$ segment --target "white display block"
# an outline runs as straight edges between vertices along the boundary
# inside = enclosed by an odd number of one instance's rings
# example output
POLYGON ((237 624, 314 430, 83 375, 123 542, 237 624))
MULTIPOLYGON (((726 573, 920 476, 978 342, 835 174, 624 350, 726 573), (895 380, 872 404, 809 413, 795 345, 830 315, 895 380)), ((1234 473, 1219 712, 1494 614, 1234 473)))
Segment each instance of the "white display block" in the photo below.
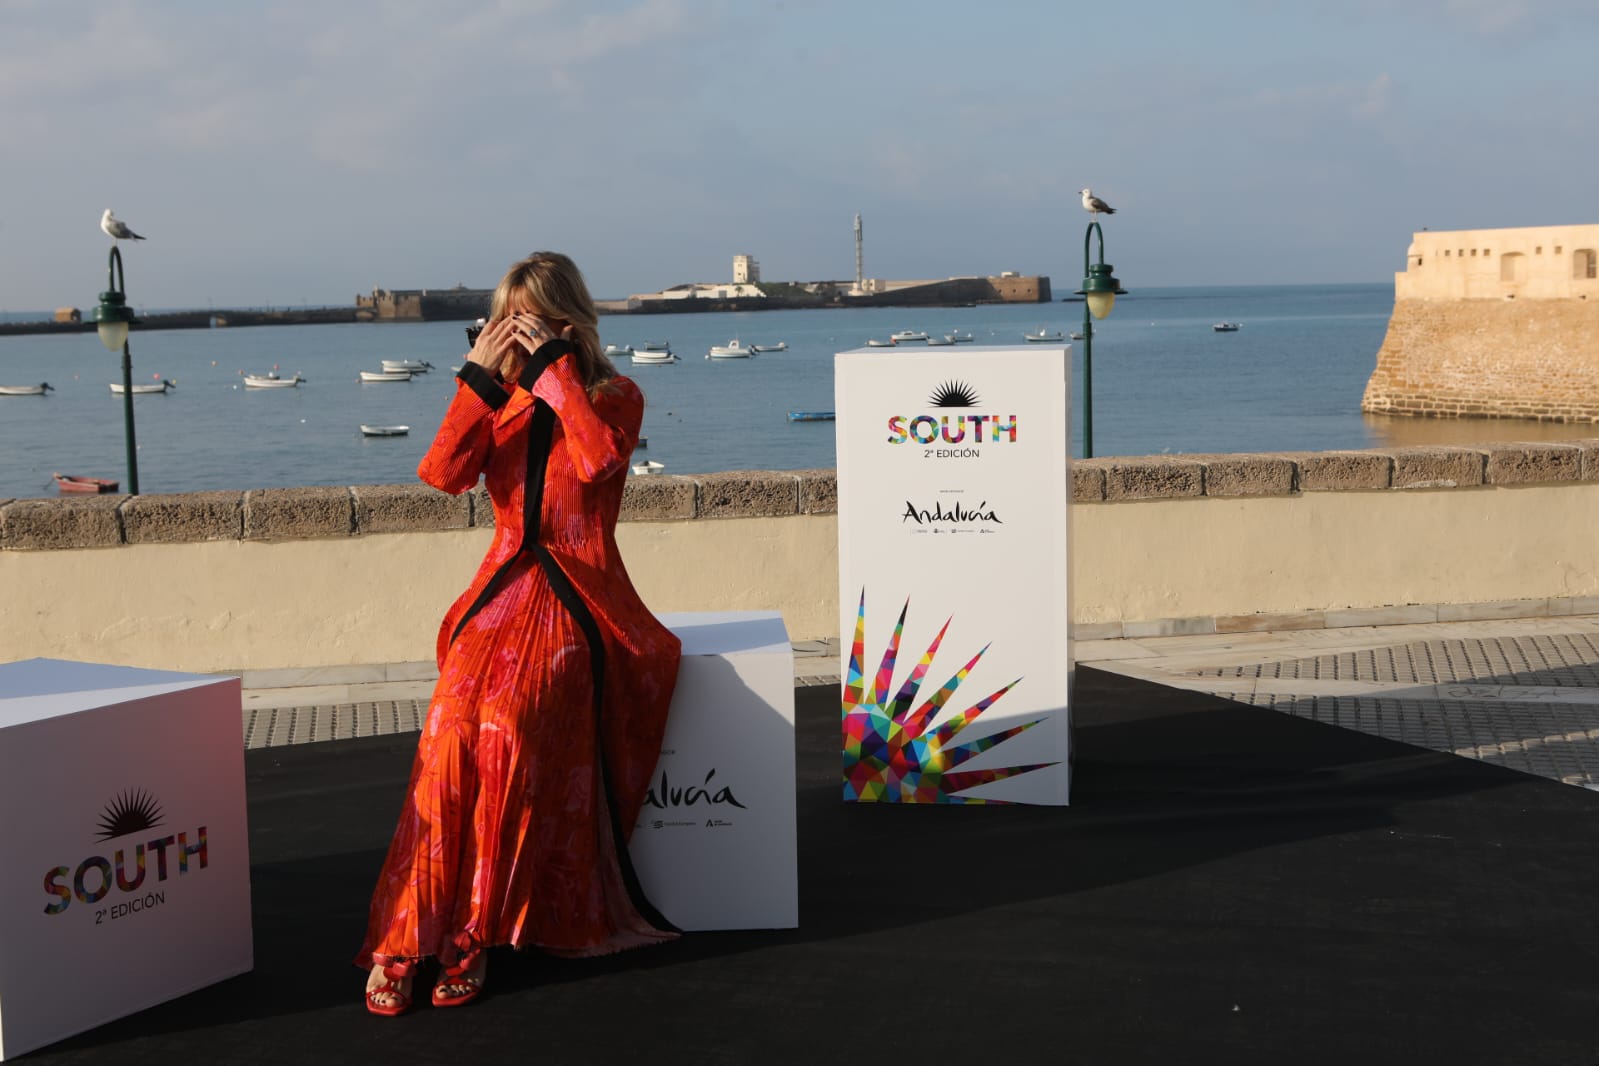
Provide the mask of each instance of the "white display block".
POLYGON ((1069 798, 1071 653, 1069 631, 1068 545, 1070 352, 1064 347, 1032 344, 1017 348, 969 346, 924 350, 864 349, 839 353, 835 359, 840 634, 843 644, 843 793, 845 800, 874 802, 1066 804, 1069 798))
POLYGON ((798 916, 793 653, 781 616, 776 611, 666 614, 659 617, 682 641, 682 659, 659 760, 628 849, 645 894, 667 919, 685 931, 796 927, 798 916))
POLYGON ((0 664, 0 926, 0 1061, 250 970, 253 966, 248 847, 239 679, 42 659, 0 664))

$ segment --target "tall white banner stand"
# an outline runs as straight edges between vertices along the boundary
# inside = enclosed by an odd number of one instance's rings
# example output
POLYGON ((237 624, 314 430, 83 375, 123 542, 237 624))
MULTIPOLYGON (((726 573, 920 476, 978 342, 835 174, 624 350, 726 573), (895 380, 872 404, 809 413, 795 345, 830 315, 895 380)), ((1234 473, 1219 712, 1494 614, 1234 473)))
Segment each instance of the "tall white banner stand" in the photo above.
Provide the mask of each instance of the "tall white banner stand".
POLYGON ((0 1059, 6 1059, 247 971, 253 966, 248 847, 239 679, 42 659, 0 664, 0 917, 0 1059))
POLYGON ((843 714, 844 798, 849 801, 1066 804, 1069 800, 1071 651, 1068 631, 1069 347, 1028 344, 1024 347, 871 348, 842 352, 835 357, 841 639, 844 661, 843 714))
POLYGON ((628 848, 644 893, 667 919, 685 931, 796 927, 798 914, 793 651, 780 614, 773 610, 664 614, 659 617, 682 641, 682 658, 659 759, 628 848))

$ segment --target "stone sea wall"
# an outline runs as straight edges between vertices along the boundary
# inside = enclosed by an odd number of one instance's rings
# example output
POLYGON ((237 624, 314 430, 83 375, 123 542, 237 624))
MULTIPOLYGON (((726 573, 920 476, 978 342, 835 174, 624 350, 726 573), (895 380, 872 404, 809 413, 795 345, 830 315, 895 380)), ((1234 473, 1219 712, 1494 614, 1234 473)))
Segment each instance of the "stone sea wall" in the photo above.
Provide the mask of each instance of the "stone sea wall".
POLYGON ((1599 422, 1599 300, 1576 299, 1402 299, 1397 301, 1361 409, 1375 413, 1445 417, 1515 418, 1565 422, 1599 422))
MULTIPOLYGON (((1079 639, 1599 613, 1599 441, 1310 453, 1098 458, 1071 465, 1071 618, 1079 639)), ((417 484, 0 501, 0 660, 40 656, 212 672, 311 670, 352 665, 424 663, 432 657, 440 617, 471 578, 493 535, 491 510, 481 490, 453 498, 417 484)), ((655 611, 779 609, 794 640, 838 636, 836 478, 832 470, 633 477, 628 482, 618 541, 639 592, 655 611)), ((990 590, 996 606, 1018 590, 990 590)))

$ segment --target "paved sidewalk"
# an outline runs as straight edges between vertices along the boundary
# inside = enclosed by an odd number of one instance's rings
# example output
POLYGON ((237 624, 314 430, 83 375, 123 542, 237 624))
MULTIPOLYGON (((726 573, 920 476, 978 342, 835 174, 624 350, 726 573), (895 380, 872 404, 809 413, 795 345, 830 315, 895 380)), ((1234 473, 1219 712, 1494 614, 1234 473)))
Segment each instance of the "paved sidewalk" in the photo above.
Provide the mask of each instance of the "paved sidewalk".
POLYGON ((1179 688, 1196 690, 1443 752, 1483 760, 1566 783, 1599 789, 1599 615, 1079 642, 1075 649, 1078 663, 1179 688))
MULTIPOLYGON (((1566 783, 1599 789, 1599 616, 1560 617, 1076 642, 1077 663, 1182 689, 1195 690, 1435 750, 1494 763, 1566 783)), ((378 684, 245 690, 243 728, 247 749, 419 730, 433 682, 430 676, 378 684)), ((839 684, 839 642, 818 640, 795 643, 796 686, 839 684)))
MULTIPOLYGON (((385 672, 412 675, 412 680, 245 689, 243 693, 243 732, 246 749, 420 731, 437 674, 430 664, 408 664, 385 672)), ((794 641, 795 683, 797 687, 840 684, 837 641, 825 640, 794 641)))

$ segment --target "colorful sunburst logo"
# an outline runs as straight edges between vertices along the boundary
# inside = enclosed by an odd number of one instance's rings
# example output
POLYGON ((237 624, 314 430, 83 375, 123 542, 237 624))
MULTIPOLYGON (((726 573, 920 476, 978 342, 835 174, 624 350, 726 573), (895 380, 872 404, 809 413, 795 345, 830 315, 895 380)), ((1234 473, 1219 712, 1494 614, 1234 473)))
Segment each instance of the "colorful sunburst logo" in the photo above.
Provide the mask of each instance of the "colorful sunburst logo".
POLYGON ((929 397, 928 404, 933 407, 955 407, 959 408, 976 407, 980 405, 980 401, 974 389, 967 383, 951 380, 940 384, 929 397))
POLYGON ((846 801, 969 803, 996 802, 958 794, 969 789, 1050 766, 1054 763, 959 771, 954 768, 1039 723, 1043 717, 982 737, 956 742, 980 715, 1020 681, 1020 677, 935 726, 933 722, 989 648, 983 647, 923 703, 913 708, 923 682, 952 619, 948 619, 892 699, 888 699, 909 604, 907 598, 869 690, 864 675, 864 656, 866 596, 862 589, 843 699, 844 794, 846 801))
POLYGON ((107 840, 157 827, 163 823, 163 812, 156 798, 144 790, 140 789, 118 795, 108 805, 100 819, 98 839, 107 840))

